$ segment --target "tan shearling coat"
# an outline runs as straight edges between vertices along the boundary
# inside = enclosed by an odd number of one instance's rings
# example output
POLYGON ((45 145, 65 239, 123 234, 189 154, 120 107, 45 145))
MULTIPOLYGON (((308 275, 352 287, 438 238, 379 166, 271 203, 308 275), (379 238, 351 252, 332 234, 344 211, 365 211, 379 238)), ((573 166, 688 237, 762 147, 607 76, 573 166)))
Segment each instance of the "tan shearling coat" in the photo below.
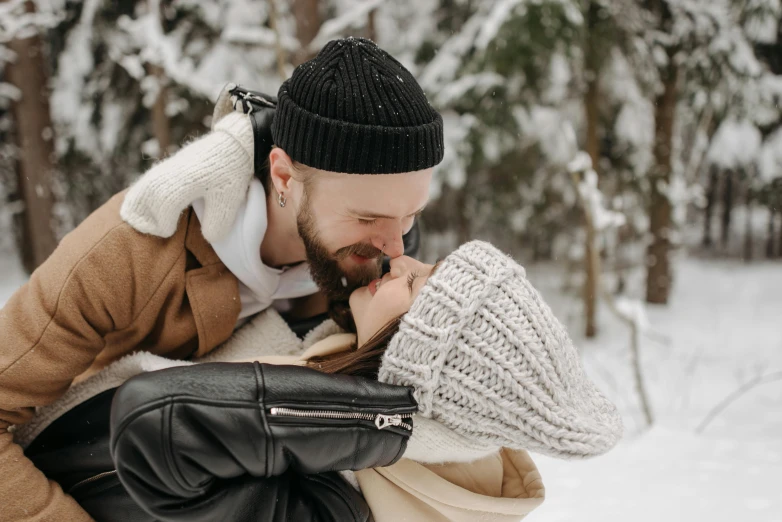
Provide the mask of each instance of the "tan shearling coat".
POLYGON ((48 405, 63 395, 75 380, 81 380, 130 352, 144 350, 176 360, 204 355, 231 336, 240 311, 237 280, 224 266, 201 234, 200 224, 191 209, 182 214, 175 235, 166 239, 140 233, 122 220, 119 212, 125 193, 120 193, 86 219, 82 224, 64 238, 50 258, 33 273, 29 281, 14 294, 0 312, 0 518, 0 522, 34 521, 71 522, 90 521, 90 517, 55 483, 50 481, 26 458, 8 428, 28 422, 37 407, 48 405))

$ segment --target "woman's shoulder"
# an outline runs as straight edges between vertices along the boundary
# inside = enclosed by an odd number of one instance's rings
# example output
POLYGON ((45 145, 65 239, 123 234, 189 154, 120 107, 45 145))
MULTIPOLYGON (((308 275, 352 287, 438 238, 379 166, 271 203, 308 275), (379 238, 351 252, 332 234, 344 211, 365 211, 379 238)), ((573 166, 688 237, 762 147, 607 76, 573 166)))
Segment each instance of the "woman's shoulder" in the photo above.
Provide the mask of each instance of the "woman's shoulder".
POLYGON ((330 355, 336 353, 353 349, 356 344, 356 334, 342 333, 332 334, 314 343, 302 353, 302 359, 307 360, 313 357, 330 355))

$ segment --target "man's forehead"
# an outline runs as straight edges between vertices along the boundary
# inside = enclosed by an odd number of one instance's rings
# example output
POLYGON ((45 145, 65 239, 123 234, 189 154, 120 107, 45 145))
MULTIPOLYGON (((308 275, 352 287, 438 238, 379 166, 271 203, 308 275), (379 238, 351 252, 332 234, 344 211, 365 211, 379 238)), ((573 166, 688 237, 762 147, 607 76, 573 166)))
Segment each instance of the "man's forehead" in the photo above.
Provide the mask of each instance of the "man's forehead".
POLYGON ((429 170, 400 174, 365 175, 328 173, 315 183, 312 191, 314 198, 322 202, 329 201, 341 207, 344 212, 364 218, 400 218, 414 215, 422 210, 429 198, 429 188, 432 172, 429 170))

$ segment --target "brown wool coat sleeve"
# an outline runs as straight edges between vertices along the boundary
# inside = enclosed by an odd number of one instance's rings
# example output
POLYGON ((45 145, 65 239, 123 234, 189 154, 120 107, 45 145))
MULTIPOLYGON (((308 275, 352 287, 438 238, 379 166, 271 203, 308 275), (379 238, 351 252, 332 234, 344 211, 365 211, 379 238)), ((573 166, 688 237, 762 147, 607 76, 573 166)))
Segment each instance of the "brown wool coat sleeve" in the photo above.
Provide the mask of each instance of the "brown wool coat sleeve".
POLYGON ((15 293, 0 312, 0 488, 0 522, 39 521, 75 522, 92 520, 57 484, 49 480, 24 456, 22 448, 15 444, 9 427, 27 422, 36 407, 51 403, 63 394, 77 377, 111 353, 111 358, 117 358, 148 342, 167 347, 169 356, 182 356, 182 346, 193 352, 197 348, 196 328, 185 293, 185 239, 187 224, 181 225, 173 238, 163 239, 138 233, 119 219, 120 194, 94 213, 62 241, 50 258, 33 273, 29 281, 15 293), (155 333, 164 326, 157 318, 170 313, 174 334, 165 339, 155 333))

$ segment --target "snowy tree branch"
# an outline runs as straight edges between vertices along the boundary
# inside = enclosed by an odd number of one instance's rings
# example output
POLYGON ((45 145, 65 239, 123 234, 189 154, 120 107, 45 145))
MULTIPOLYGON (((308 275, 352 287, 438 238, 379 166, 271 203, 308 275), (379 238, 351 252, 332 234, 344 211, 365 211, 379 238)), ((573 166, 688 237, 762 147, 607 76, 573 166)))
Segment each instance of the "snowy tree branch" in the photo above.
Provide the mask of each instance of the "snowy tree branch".
POLYGON ((695 431, 697 433, 702 433, 709 424, 730 405, 742 396, 756 387, 768 383, 778 381, 782 381, 782 371, 759 376, 746 383, 730 394, 726 397, 712 409, 698 426, 695 431))
POLYGON ((17 87, 9 83, 0 82, 0 99, 7 99, 12 101, 16 101, 20 100, 22 95, 22 91, 17 87))
POLYGON ((41 10, 34 12, 27 12, 26 5, 28 0, 10 0, 0 4, 0 44, 16 39, 24 39, 29 38, 47 29, 57 26, 63 19, 63 14, 53 10, 41 10))
POLYGON ((316 53, 330 40, 340 36, 347 30, 351 28, 363 27, 367 22, 369 13, 383 5, 384 0, 366 0, 361 2, 341 16, 327 21, 323 23, 318 33, 306 48, 309 53, 316 53))
MULTIPOLYGON (((274 30, 263 27, 255 27, 236 26, 226 28, 221 34, 221 39, 228 43, 260 46, 272 49, 276 49, 277 41, 277 35, 274 30)), ((280 44, 285 51, 292 53, 298 50, 300 46, 299 41, 288 35, 280 35, 280 44)))

